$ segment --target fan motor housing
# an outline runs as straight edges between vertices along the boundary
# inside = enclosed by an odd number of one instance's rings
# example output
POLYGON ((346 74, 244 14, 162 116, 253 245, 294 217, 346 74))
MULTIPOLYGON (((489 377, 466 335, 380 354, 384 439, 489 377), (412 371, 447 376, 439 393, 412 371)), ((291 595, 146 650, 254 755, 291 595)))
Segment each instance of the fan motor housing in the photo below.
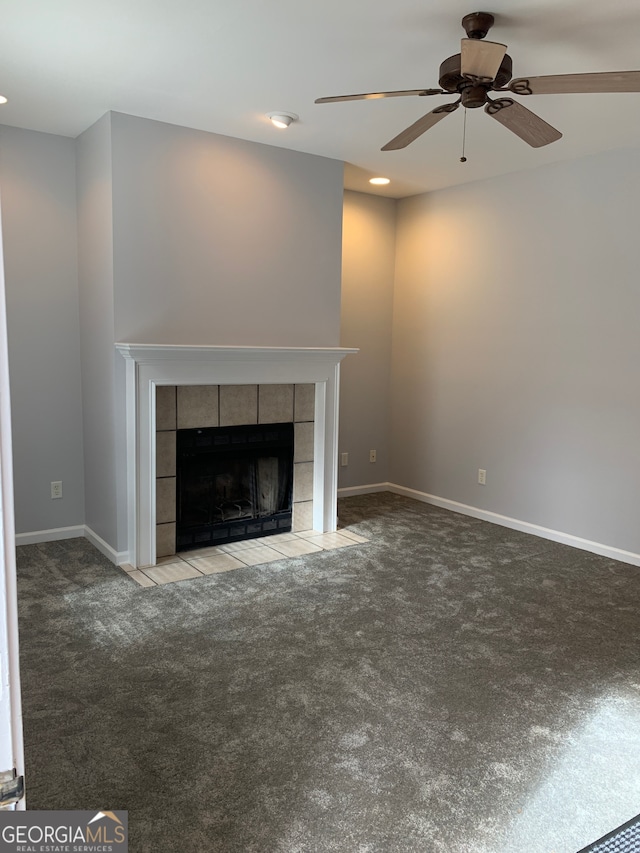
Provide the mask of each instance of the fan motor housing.
POLYGON ((463 107, 472 109, 484 106, 487 101, 487 88, 483 85, 470 85, 462 89, 461 94, 461 102, 463 107))
MULTIPOLYGON (((440 66, 439 75, 439 84, 441 88, 449 92, 454 93, 459 92, 470 85, 470 81, 461 75, 461 54, 458 53, 445 59, 440 66)), ((508 84, 512 77, 512 58, 506 53, 494 80, 488 88, 494 89, 498 89, 502 88, 508 84)))

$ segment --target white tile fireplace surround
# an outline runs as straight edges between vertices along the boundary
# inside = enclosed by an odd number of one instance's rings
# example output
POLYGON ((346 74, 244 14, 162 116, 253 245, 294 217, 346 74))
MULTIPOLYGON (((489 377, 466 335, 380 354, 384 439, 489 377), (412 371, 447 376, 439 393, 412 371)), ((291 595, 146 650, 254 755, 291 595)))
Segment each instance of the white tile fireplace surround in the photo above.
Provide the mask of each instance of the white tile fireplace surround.
POLYGON ((310 348, 195 346, 118 343, 115 348, 125 360, 126 450, 127 514, 127 563, 138 568, 156 565, 156 387, 168 385, 230 385, 315 384, 315 397, 313 503, 313 528, 321 532, 334 532, 337 525, 338 400, 340 363, 345 356, 359 350, 343 348, 310 348))

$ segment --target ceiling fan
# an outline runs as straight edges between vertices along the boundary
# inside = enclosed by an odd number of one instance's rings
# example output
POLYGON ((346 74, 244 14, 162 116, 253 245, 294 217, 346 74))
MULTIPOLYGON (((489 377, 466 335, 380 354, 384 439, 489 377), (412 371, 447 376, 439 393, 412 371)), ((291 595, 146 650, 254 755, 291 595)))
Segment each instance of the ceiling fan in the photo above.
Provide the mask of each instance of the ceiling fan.
POLYGON ((561 133, 537 115, 510 97, 490 98, 488 92, 508 92, 515 95, 640 92, 640 71, 589 73, 512 78, 512 59, 506 52, 506 45, 483 40, 494 23, 494 16, 485 12, 475 12, 465 16, 461 21, 468 38, 461 39, 461 52, 444 60, 440 67, 439 88, 406 90, 336 96, 319 98, 314 103, 331 103, 354 100, 381 99, 391 97, 459 94, 458 100, 441 105, 419 119, 382 147, 382 151, 403 149, 461 105, 466 108, 478 108, 484 106, 485 112, 530 145, 537 148, 551 143, 561 138, 561 133))

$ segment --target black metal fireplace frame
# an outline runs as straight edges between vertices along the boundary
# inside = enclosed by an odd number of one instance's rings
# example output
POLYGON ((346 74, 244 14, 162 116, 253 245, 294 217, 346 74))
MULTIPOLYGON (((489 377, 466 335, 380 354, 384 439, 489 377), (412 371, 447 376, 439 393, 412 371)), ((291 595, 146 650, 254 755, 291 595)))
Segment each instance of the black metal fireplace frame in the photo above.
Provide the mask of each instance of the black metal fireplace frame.
POLYGON ((294 423, 279 423, 177 430, 176 529, 176 552, 266 536, 291 531, 292 524, 294 423), (214 478, 216 470, 224 468, 231 459, 256 460, 261 456, 275 454, 285 468, 281 506, 274 512, 257 515, 254 507, 246 510, 255 514, 241 518, 213 518, 213 511, 208 520, 202 523, 187 522, 185 518, 189 515, 186 505, 188 489, 186 469, 199 465, 207 468, 209 478, 214 478))

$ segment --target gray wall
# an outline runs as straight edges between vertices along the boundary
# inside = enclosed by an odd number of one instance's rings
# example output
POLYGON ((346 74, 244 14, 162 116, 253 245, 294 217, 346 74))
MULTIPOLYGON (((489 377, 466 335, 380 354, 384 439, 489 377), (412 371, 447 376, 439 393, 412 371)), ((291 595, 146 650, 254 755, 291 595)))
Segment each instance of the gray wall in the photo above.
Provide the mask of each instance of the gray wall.
POLYGON ((79 248, 78 255, 81 333, 82 392, 84 424, 85 475, 85 511, 86 523, 92 531, 117 550, 115 390, 112 190, 111 165, 111 133, 110 118, 107 114, 77 139, 78 238, 79 248))
POLYGON ((23 533, 84 524, 83 469, 77 278, 75 167, 74 141, 66 138, 3 126, 0 130, 0 178, 5 265, 10 379, 12 406, 16 532, 23 533), (63 499, 50 499, 50 482, 63 480, 63 499))
POLYGON ((334 346, 339 344, 342 201, 342 162, 117 114, 108 114, 74 141, 69 139, 3 127, 1 162, 11 379, 13 402, 17 532, 24 532, 86 524, 116 551, 124 549, 123 431, 116 399, 115 341, 265 345, 334 346), (64 498, 50 500, 50 481, 63 480, 64 498))
POLYGON ((125 550, 126 486, 124 462, 123 375, 113 347, 115 340, 148 343, 333 346, 339 344, 342 193, 342 162, 118 114, 108 114, 78 139, 78 185, 79 264, 86 487, 86 524, 117 552, 125 550))
POLYGON ((640 452, 640 397, 638 389, 640 293, 637 256, 640 150, 609 153, 404 200, 399 204, 394 319, 391 479, 394 483, 634 552, 640 552, 640 452), (477 468, 487 469, 487 486, 477 485, 477 468))
POLYGON ((348 191, 344 193, 341 346, 361 348, 359 354, 348 356, 341 364, 340 424, 339 451, 349 453, 349 466, 339 468, 339 486, 343 488, 385 482, 389 479, 389 427, 391 342, 395 248, 396 201, 371 195, 348 191), (368 462, 371 448, 377 450, 377 463, 368 462))
POLYGON ((337 346, 339 341, 342 188, 343 164, 334 160, 114 113, 112 117, 114 210, 115 339, 148 343, 254 345, 337 346))
POLYGON ((384 480, 639 553, 640 455, 637 450, 640 410, 635 371, 640 358, 640 289, 637 285, 636 229, 640 176, 640 151, 620 151, 400 201, 395 234, 395 202, 354 193, 345 194, 343 324, 339 339, 341 163, 123 116, 106 116, 77 141, 78 263, 76 267, 74 144, 72 140, 10 128, 1 129, 0 174, 3 210, 18 533, 86 523, 113 548, 123 550, 122 511, 115 472, 121 459, 115 400, 114 340, 130 338, 139 341, 360 346, 362 353, 344 360, 340 449, 350 453, 350 466, 340 472, 343 488, 384 480), (204 306, 189 323, 177 299, 185 293, 190 303, 204 306), (258 307, 243 313, 252 282, 259 282, 258 307), (50 501, 49 483, 64 481, 64 499, 50 501), (487 468, 487 487, 476 484, 478 467, 487 468), (378 465, 368 464, 369 448, 378 449, 378 465), (83 510, 83 421, 86 506, 83 510), (393 355, 389 344, 393 297, 393 355))

